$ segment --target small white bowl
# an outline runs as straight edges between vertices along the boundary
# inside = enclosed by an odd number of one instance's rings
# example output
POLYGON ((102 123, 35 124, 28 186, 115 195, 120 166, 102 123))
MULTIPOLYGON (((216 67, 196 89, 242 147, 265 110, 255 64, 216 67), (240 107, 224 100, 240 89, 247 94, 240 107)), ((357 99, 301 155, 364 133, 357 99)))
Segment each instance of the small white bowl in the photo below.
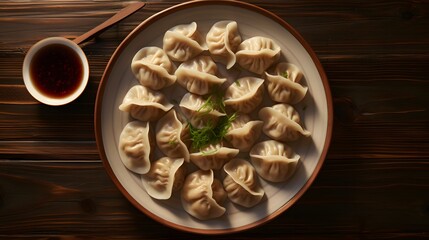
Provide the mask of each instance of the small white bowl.
POLYGON ((23 67, 22 72, 25 85, 30 94, 37 100, 45 104, 55 106, 63 105, 71 102, 81 95, 85 88, 87 84, 89 76, 89 65, 85 54, 82 50, 77 44, 72 41, 65 38, 59 37, 50 37, 42 40, 33 45, 29 50, 26 55, 23 63, 23 67), (59 44, 64 45, 68 47, 74 51, 78 55, 80 59, 82 64, 83 78, 80 82, 80 84, 74 92, 64 97, 58 97, 58 98, 49 96, 40 91, 35 87, 34 83, 31 78, 30 69, 30 65, 34 56, 38 51, 44 47, 53 44, 59 44))

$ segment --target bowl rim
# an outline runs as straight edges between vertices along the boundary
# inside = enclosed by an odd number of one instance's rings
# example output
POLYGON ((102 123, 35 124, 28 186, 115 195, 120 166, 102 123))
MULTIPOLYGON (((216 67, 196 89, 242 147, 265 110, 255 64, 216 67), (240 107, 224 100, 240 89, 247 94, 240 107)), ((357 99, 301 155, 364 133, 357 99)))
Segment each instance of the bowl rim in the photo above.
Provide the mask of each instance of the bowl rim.
POLYGON ((97 93, 95 105, 94 123, 96 142, 104 167, 111 179, 124 196, 138 209, 154 220, 162 224, 177 230, 193 233, 210 235, 235 233, 250 229, 268 222, 272 220, 292 206, 304 194, 314 181, 320 170, 325 160, 331 141, 333 125, 333 108, 331 92, 328 80, 324 70, 316 54, 300 33, 280 17, 269 11, 261 7, 249 3, 232 0, 222 0, 218 1, 210 0, 194 0, 169 7, 149 17, 139 24, 120 44, 116 49, 109 61, 103 74, 97 93), (109 163, 105 152, 102 135, 101 122, 102 102, 106 84, 112 68, 110 66, 114 64, 122 51, 133 39, 137 34, 159 19, 181 10, 191 7, 205 6, 203 5, 224 5, 244 8, 263 15, 278 23, 292 34, 300 43, 304 47, 314 63, 321 78, 326 97, 327 105, 327 128, 324 146, 317 164, 314 170, 302 188, 285 204, 274 212, 259 220, 249 224, 234 228, 224 229, 200 229, 176 224, 168 221, 154 214, 139 204, 127 191, 119 181, 109 163))
POLYGON ((23 62, 22 69, 22 74, 25 86, 28 92, 37 100, 42 103, 53 106, 58 106, 67 104, 73 101, 79 97, 83 92, 87 85, 89 78, 89 64, 86 56, 82 49, 78 45, 72 41, 66 38, 60 37, 49 37, 41 40, 32 45, 27 52, 23 62), (67 96, 62 98, 58 98, 50 97, 42 93, 35 87, 30 75, 30 68, 31 62, 37 52, 41 49, 45 47, 54 44, 60 44, 66 46, 75 52, 79 57, 81 61, 83 69, 83 73, 82 80, 78 88, 71 94, 67 96))

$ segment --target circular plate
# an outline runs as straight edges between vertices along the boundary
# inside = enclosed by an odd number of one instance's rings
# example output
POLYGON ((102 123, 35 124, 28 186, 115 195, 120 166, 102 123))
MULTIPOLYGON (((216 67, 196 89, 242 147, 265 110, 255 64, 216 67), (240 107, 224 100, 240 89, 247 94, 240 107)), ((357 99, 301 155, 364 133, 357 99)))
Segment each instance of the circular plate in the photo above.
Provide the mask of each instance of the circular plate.
POLYGON ((95 126, 97 143, 105 168, 115 184, 130 202, 140 210, 152 218, 164 224, 177 229, 197 233, 210 234, 229 233, 245 230, 262 224, 272 219, 293 205, 298 199, 309 187, 314 180, 322 165, 327 152, 331 137, 333 116, 332 111, 332 102, 327 79, 323 69, 314 52, 299 33, 277 16, 263 9, 250 4, 232 1, 195 1, 178 5, 157 13, 143 22, 130 33, 113 54, 106 68, 97 94, 95 114, 95 126), (304 125, 313 135, 295 144, 294 149, 301 157, 301 164, 292 178, 285 183, 274 184, 261 181, 267 196, 256 206, 249 209, 240 208, 229 202, 226 203, 227 212, 223 217, 206 221, 200 221, 190 216, 182 209, 180 201, 177 197, 166 201, 152 199, 144 190, 139 176, 127 170, 119 159, 118 146, 119 136, 123 128, 130 119, 127 114, 117 110, 125 95, 132 86, 138 84, 130 69, 131 60, 136 52, 144 46, 157 46, 162 47, 162 39, 165 32, 172 27, 181 24, 185 24, 195 21, 201 34, 205 35, 214 23, 223 20, 237 21, 243 40, 254 36, 263 36, 271 38, 281 47, 283 56, 287 62, 295 64, 302 70, 304 77, 304 84, 309 88, 306 98, 299 104, 295 106, 304 121, 304 125))

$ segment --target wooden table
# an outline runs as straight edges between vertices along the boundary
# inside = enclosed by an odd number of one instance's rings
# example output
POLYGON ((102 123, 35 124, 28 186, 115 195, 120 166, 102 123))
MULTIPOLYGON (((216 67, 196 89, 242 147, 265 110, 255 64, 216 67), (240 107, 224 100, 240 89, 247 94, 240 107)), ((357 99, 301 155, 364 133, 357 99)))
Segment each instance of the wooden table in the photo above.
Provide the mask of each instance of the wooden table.
MULTIPOLYGON (((226 239, 266 238, 275 239, 404 239, 429 238, 429 3, 416 1, 332 1, 250 1, 278 15, 297 29, 315 50, 327 73, 334 101, 335 120, 331 146, 323 168, 313 185, 295 205, 271 222, 255 229, 237 234, 215 237, 226 239)), ((122 195, 105 172, 96 147, 93 123, 96 92, 105 67, 113 51, 131 30, 149 16, 176 3, 161 1, 149 2, 145 8, 109 30, 83 48, 88 57, 91 69, 88 87, 77 101, 63 107, 52 107, 41 104, 32 98, 24 87, 21 71, 22 62, 29 47, 40 39, 52 36, 76 37, 102 22, 131 2, 103 1, 64 1, 4 2, 0 6, 0 238, 51 239, 103 239, 107 237, 129 239, 185 239, 202 237, 173 230, 154 221, 133 207, 122 195)))

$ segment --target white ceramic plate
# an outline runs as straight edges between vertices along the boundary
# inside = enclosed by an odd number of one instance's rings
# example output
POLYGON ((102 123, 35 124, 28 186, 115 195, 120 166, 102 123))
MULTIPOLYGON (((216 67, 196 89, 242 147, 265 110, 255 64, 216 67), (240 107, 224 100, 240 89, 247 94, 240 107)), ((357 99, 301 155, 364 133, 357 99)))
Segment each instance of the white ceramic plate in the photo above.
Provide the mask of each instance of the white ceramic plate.
POLYGON ((121 44, 113 55, 106 69, 98 91, 96 104, 95 123, 97 142, 105 167, 114 182, 126 197, 139 209, 154 219, 173 228, 193 232, 208 234, 236 232, 251 228, 266 222, 289 208, 306 190, 314 180, 324 160, 330 142, 332 127, 332 106, 328 83, 321 65, 311 48, 293 28, 278 17, 267 11, 249 4, 230 1, 198 1, 178 5, 154 15, 138 26, 121 44), (243 40, 254 36, 263 36, 271 38, 281 47, 284 60, 296 65, 302 70, 304 77, 304 84, 310 88, 306 97, 300 104, 295 106, 304 121, 304 125, 313 135, 309 138, 303 139, 293 144, 294 150, 301 155, 301 164, 292 178, 287 183, 273 184, 262 181, 266 196, 261 203, 250 209, 240 208, 229 202, 226 203, 227 212, 222 218, 206 221, 200 221, 187 214, 182 208, 178 197, 165 201, 152 199, 144 190, 139 176, 126 169, 119 158, 118 147, 119 136, 123 128, 130 120, 129 115, 117 110, 127 91, 134 85, 138 84, 130 69, 131 60, 136 52, 144 46, 157 46, 162 47, 162 39, 165 32, 170 28, 176 25, 197 22, 199 31, 205 36, 212 25, 219 20, 232 20, 237 21, 243 40))

